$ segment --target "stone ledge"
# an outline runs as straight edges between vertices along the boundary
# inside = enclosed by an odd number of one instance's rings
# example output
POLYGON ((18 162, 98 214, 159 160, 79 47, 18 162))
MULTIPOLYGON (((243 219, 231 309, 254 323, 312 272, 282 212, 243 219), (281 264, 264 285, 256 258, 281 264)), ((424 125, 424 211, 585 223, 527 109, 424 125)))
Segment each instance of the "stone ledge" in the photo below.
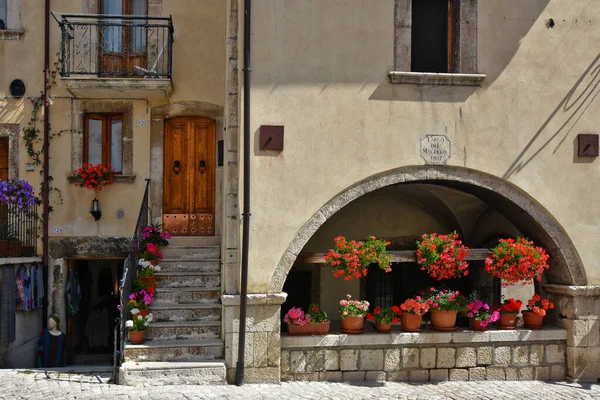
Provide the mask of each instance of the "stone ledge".
POLYGON ((360 335, 332 334, 320 336, 297 336, 281 335, 281 349, 294 348, 316 347, 320 348, 331 347, 382 346, 410 344, 448 344, 498 342, 524 342, 559 341, 567 339, 567 330, 554 327, 545 327, 541 330, 516 329, 511 331, 499 330, 491 330, 484 332, 476 332, 468 330, 457 331, 450 333, 424 330, 419 333, 393 332, 389 334, 371 333, 365 333, 360 335))
MULTIPOLYGON (((136 178, 136 175, 114 175, 114 183, 134 183, 136 178)), ((67 178, 69 183, 81 183, 82 179, 79 177, 68 176, 67 178)))
POLYGON ((481 86, 482 82, 486 78, 486 74, 472 74, 450 73, 436 73, 414 72, 390 71, 388 74, 391 84, 407 84, 430 85, 463 86, 481 86))
POLYGON ((24 30, 0 30, 0 40, 20 40, 24 35, 24 30))
POLYGON ((104 98, 137 98, 144 100, 151 97, 162 98, 168 98, 172 94, 173 86, 170 78, 105 78, 90 76, 92 77, 66 77, 60 79, 71 93, 77 97, 104 98))
POLYGON ((4 265, 25 264, 34 263, 38 263, 42 262, 42 258, 40 257, 15 257, 11 258, 0 258, 0 266, 4 265))
MULTIPOLYGON (((266 294, 247 294, 247 305, 280 305, 284 303, 287 297, 287 293, 281 292, 282 293, 266 294)), ((223 306, 236 306, 240 305, 240 295, 222 295, 221 299, 223 306)))
POLYGON ((575 297, 578 296, 589 297, 596 296, 600 296, 600 286, 577 286, 569 285, 547 284, 542 284, 542 288, 548 292, 553 293, 566 295, 575 297))

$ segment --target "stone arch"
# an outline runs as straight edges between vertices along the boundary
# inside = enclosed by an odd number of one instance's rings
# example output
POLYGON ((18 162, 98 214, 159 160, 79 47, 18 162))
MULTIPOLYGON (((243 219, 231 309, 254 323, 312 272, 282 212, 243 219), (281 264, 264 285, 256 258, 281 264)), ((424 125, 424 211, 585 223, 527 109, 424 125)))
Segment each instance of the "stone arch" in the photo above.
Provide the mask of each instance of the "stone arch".
MULTIPOLYGON (((216 122, 216 135, 217 142, 223 139, 224 123, 224 107, 220 105, 205 102, 195 101, 183 101, 152 107, 151 112, 150 167, 150 203, 152 219, 159 223, 162 215, 163 199, 163 192, 164 132, 165 120, 176 117, 202 117, 211 119, 216 122)), ((215 193, 215 235, 220 235, 221 229, 222 198, 221 194, 220 185, 222 185, 222 167, 217 167, 216 176, 217 187, 215 193)))
POLYGON ((587 285, 587 277, 580 258, 572 242, 564 230, 546 209, 524 191, 513 184, 498 177, 479 171, 457 166, 407 166, 386 171, 366 178, 339 193, 317 211, 296 234, 279 261, 269 283, 269 293, 279 293, 298 254, 316 231, 334 214, 350 202, 366 194, 387 186, 414 182, 434 184, 454 188, 473 195, 498 209, 517 227, 528 237, 546 249, 551 257, 551 267, 544 276, 549 283, 572 285, 587 285))

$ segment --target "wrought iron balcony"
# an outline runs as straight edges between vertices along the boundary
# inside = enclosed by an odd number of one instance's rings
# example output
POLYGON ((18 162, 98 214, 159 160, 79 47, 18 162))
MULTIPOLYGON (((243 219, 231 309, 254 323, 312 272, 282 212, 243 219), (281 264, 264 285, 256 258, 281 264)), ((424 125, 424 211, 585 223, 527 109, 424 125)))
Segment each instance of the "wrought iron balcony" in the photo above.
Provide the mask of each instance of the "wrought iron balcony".
POLYGON ((29 257, 37 255, 38 222, 39 218, 36 204, 20 207, 16 204, 10 204, 0 203, 0 257, 29 257))
POLYGON ((171 78, 172 70, 172 62, 173 26, 171 18, 124 15, 52 14, 62 30, 61 51, 61 76, 66 78, 74 76, 106 78, 171 78))

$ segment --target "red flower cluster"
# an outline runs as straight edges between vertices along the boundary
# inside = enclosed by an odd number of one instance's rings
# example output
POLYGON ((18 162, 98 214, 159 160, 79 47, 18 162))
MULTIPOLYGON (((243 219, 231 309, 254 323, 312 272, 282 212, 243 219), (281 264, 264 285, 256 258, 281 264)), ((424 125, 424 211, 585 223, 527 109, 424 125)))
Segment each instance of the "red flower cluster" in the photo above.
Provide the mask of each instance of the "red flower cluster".
POLYGON ((407 299, 404 303, 402 303, 400 307, 402 311, 412 314, 421 316, 425 314, 429 311, 429 304, 421 300, 421 299, 418 295, 416 299, 411 298, 407 299))
POLYGON ((401 313, 400 307, 394 305, 388 308, 382 309, 378 305, 373 311, 373 313, 367 313, 366 319, 370 321, 375 321, 380 323, 391 324, 397 324, 399 320, 398 321, 398 317, 401 313))
POLYGON ((516 300, 513 298, 509 298, 508 300, 504 300, 503 304, 501 306, 497 307, 494 308, 495 311, 499 311, 501 314, 508 313, 519 313, 521 309, 522 305, 522 301, 518 300, 516 300))
POLYGON ((554 308, 554 304, 547 298, 542 299, 539 294, 535 294, 528 302, 527 307, 532 312, 541 316, 546 316, 546 310, 554 308))
POLYGON ((457 278, 468 275, 468 263, 462 260, 469 254, 468 248, 462 244, 462 241, 458 240, 458 234, 454 232, 447 235, 440 235, 436 233, 422 235, 422 239, 417 242, 417 248, 416 255, 417 261, 421 266, 421 270, 427 271, 432 278, 439 280, 457 278))
POLYGON ((534 246, 534 243, 524 238, 510 239, 501 239, 492 253, 485 261, 486 270, 494 276, 501 279, 503 286, 511 286, 521 281, 525 284, 529 283, 533 279, 541 281, 543 272, 550 267, 547 263, 549 256, 543 248, 534 246))
POLYGON ((329 264, 334 273, 334 277, 344 276, 345 280, 357 279, 367 275, 368 271, 368 266, 372 264, 378 264, 380 268, 387 272, 391 272, 391 257, 386 251, 386 247, 390 242, 370 236, 365 242, 353 240, 347 241, 344 236, 339 236, 334 239, 335 246, 324 258, 325 262, 329 264))
POLYGON ((114 180, 114 171, 110 169, 110 165, 104 166, 101 164, 96 165, 83 163, 83 167, 73 172, 73 177, 82 179, 80 183, 75 184, 75 186, 84 187, 93 190, 97 194, 107 185, 112 184, 114 180))

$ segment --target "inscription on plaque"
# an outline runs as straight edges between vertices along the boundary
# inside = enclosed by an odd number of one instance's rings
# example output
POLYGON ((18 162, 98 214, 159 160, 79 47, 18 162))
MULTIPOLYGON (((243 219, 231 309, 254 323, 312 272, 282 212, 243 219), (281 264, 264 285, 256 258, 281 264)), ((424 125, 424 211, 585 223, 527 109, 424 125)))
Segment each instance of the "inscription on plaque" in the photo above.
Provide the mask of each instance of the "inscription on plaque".
POLYGON ((426 164, 437 165, 445 165, 451 154, 451 143, 447 136, 443 135, 427 135, 420 139, 420 154, 426 164))

